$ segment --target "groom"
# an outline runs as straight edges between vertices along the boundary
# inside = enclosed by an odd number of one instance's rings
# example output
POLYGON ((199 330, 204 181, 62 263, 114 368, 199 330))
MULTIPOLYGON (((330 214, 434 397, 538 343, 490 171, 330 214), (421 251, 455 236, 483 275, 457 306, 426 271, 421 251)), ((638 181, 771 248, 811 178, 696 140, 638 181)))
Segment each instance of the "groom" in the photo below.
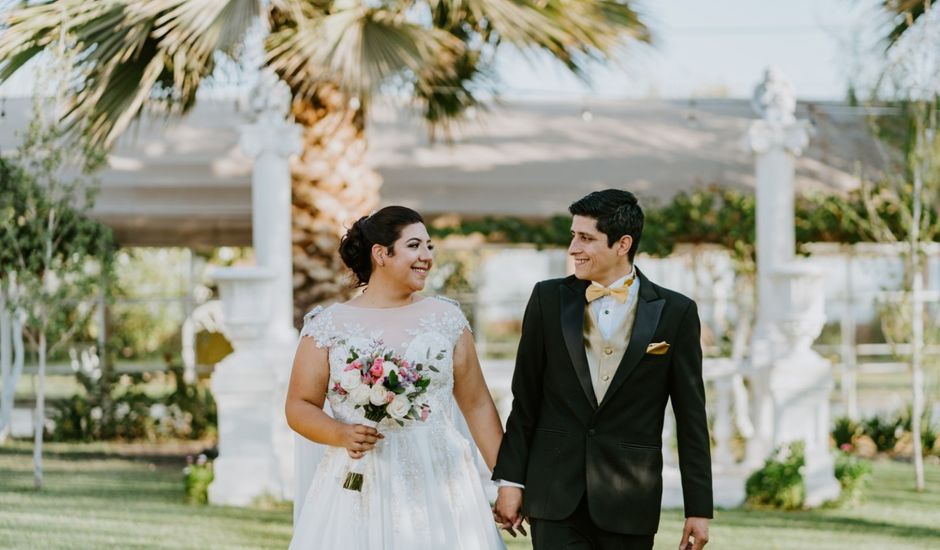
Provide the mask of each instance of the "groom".
POLYGON ((587 195, 570 206, 572 240, 568 250, 575 263, 575 276, 536 283, 525 313, 512 386, 514 400, 493 476, 500 483, 493 516, 512 534, 528 518, 535 550, 571 549, 651 549, 659 521, 662 491, 662 460, 661 441, 666 403, 670 398, 677 422, 678 447, 686 520, 679 548, 700 550, 708 540, 708 524, 713 512, 709 438, 706 420, 699 319, 695 303, 687 297, 655 285, 633 266, 645 218, 634 194, 610 188, 587 195))

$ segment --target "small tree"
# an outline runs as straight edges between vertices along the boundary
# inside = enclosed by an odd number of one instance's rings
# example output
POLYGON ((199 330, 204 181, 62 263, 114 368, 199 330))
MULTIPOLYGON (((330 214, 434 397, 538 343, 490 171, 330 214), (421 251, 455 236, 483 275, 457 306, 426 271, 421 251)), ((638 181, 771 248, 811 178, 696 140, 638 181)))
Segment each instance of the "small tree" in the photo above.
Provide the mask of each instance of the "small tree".
POLYGON ((916 486, 919 491, 925 488, 921 434, 925 405, 924 392, 925 380, 923 362, 925 337, 924 270, 925 246, 940 237, 940 142, 937 135, 937 99, 911 101, 906 106, 910 129, 900 146, 904 153, 902 163, 873 181, 862 180, 863 215, 855 215, 860 228, 878 242, 895 243, 901 246, 904 262, 904 283, 900 297, 887 302, 882 310, 883 330, 896 355, 910 357, 912 400, 911 422, 916 486))
POLYGON ((39 368, 34 423, 34 471, 36 489, 43 488, 42 449, 45 421, 45 377, 47 357, 66 344, 85 326, 94 309, 93 304, 110 272, 113 242, 109 229, 87 216, 93 204, 95 183, 86 176, 68 178, 65 174, 69 166, 69 149, 65 147, 59 130, 53 125, 44 125, 42 105, 37 99, 36 115, 28 130, 14 167, 8 167, 0 184, 0 245, 2 265, 0 278, 7 311, 14 311, 23 320, 23 334, 37 355, 39 368))

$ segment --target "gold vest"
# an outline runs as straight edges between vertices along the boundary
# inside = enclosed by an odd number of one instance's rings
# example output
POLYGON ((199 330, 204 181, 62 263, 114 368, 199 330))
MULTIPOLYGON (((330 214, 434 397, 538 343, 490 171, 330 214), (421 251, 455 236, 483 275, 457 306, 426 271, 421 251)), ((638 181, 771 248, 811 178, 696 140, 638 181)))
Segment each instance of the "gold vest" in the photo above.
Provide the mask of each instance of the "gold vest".
POLYGON ((614 327, 609 340, 604 339, 591 311, 591 305, 585 305, 584 330, 584 344, 594 392, 598 403, 602 401, 624 355, 630 339, 637 309, 638 297, 633 302, 620 325, 614 327))

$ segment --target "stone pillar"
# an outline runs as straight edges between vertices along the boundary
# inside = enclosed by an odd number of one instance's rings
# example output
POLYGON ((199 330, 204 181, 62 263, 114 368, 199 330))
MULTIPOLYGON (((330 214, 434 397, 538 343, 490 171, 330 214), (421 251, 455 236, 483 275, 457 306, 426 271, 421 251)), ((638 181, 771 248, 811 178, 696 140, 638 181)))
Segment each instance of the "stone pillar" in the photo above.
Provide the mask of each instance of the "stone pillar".
POLYGON ((768 392, 769 370, 778 351, 783 348, 783 336, 777 330, 772 314, 779 306, 771 275, 775 267, 789 263, 795 256, 793 157, 800 154, 809 141, 809 128, 807 122, 794 119, 796 102, 790 85, 776 69, 766 70, 763 81, 756 87, 752 100, 752 107, 761 118, 752 123, 746 135, 746 147, 755 154, 756 172, 756 221, 757 301, 755 326, 750 348, 751 383, 753 395, 752 407, 753 423, 756 429, 754 436, 748 441, 745 460, 750 467, 758 467, 773 449, 773 406, 768 392))
POLYGON ((291 103, 291 91, 270 69, 261 72, 258 84, 253 90, 249 103, 255 120, 241 128, 239 147, 248 155, 254 157, 252 177, 252 239, 257 264, 270 270, 273 276, 271 294, 271 322, 268 328, 270 336, 279 341, 296 341, 297 335, 293 325, 291 202, 291 177, 288 158, 301 150, 301 127, 287 119, 291 103))
POLYGON ((224 310, 224 333, 234 347, 234 352, 217 364, 211 382, 211 388, 217 405, 219 429, 219 456, 214 463, 214 480, 209 488, 209 501, 214 504, 247 506, 255 498, 267 495, 279 497, 281 493, 280 474, 272 443, 272 410, 270 406, 276 384, 266 359, 266 345, 273 274, 264 268, 239 267, 215 270, 211 277, 218 283, 224 310))
POLYGON ((297 334, 293 324, 290 155, 300 151, 300 127, 288 120, 291 98, 290 90, 272 71, 261 70, 258 83, 251 93, 249 104, 254 122, 241 127, 240 147, 254 159, 252 178, 252 235, 257 267, 238 267, 215 271, 214 278, 219 282, 225 311, 225 330, 235 349, 234 353, 218 364, 211 383, 218 406, 220 451, 216 466, 216 478, 211 487, 209 496, 212 503, 242 505, 259 496, 269 495, 279 499, 291 498, 293 491, 293 438, 284 416, 284 401, 297 334))
POLYGON ((807 504, 813 506, 839 495, 839 486, 833 475, 828 446, 829 420, 829 396, 832 386, 831 363, 810 348, 825 323, 822 275, 795 258, 794 201, 794 160, 808 143, 811 131, 809 123, 795 119, 796 101, 789 84, 776 69, 768 69, 762 82, 754 89, 753 106, 762 118, 753 122, 747 134, 747 145, 756 155, 757 260, 758 290, 757 319, 751 348, 750 375, 753 390, 756 432, 747 448, 747 463, 753 467, 759 466, 776 446, 800 440, 806 443, 806 466, 807 504))

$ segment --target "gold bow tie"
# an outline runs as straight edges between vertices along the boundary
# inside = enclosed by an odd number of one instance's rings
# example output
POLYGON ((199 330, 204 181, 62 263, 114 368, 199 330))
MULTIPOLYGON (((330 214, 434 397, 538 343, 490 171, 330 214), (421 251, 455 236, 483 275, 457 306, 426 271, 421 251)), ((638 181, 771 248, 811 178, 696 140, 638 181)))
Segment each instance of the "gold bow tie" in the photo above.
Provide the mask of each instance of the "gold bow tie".
POLYGON ((586 298, 588 302, 591 302, 605 296, 610 296, 622 304, 626 302, 629 292, 629 287, 634 283, 634 278, 630 278, 620 288, 610 288, 604 287, 594 284, 589 285, 586 290, 586 298))

